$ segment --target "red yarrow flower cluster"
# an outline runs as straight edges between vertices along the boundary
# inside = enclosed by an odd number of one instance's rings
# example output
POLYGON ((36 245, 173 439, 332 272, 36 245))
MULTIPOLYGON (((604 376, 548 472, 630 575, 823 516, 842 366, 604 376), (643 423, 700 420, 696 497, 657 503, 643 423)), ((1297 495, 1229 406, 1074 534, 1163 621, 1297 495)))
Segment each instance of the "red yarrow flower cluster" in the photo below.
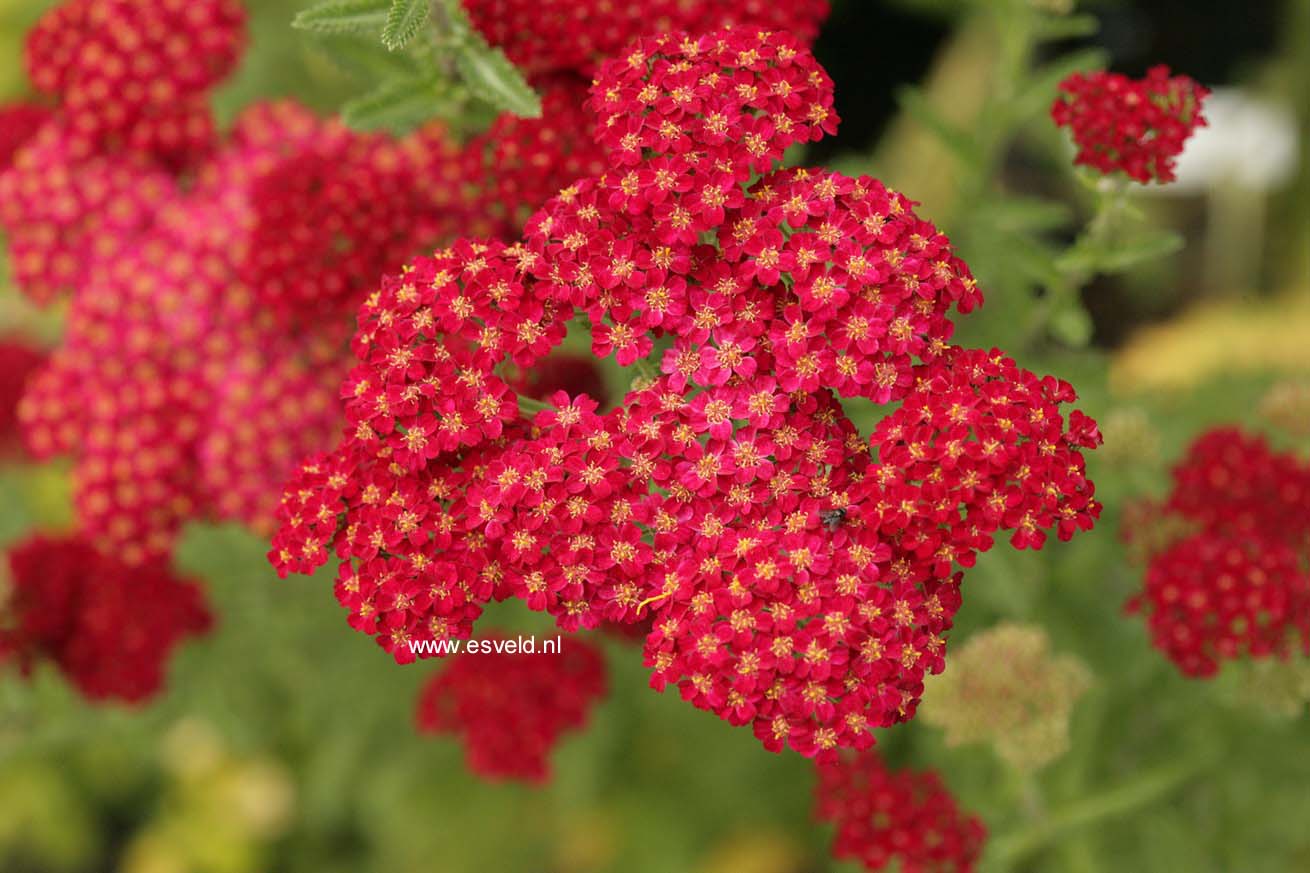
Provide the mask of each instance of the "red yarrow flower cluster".
POLYGON ((151 225, 156 210, 176 196, 177 175, 198 163, 217 143, 206 94, 231 72, 244 44, 244 9, 234 0, 68 0, 45 14, 28 36, 25 59, 34 86, 52 98, 54 110, 13 118, 24 142, 0 167, 0 227, 8 237, 15 283, 40 305, 74 292, 101 263, 123 255, 133 237, 151 225), (43 113, 46 119, 37 130, 30 129, 43 113))
POLYGON ((230 141, 198 170, 188 192, 152 206, 146 230, 116 238, 123 247, 78 281, 63 342, 32 384, 21 410, 29 445, 37 455, 74 454, 75 497, 82 529, 98 546, 132 563, 167 556, 183 523, 196 517, 234 519, 264 531, 271 522, 279 486, 300 458, 329 444, 339 425, 338 386, 347 369, 346 321, 328 316, 358 302, 365 276, 393 268, 415 249, 453 235, 463 215, 450 186, 414 187, 403 181, 458 166, 449 143, 437 130, 426 129, 405 140, 355 134, 289 103, 253 107, 239 119, 230 141), (336 170, 325 154, 343 162, 336 170))
POLYGON ((55 98, 76 146, 87 151, 115 151, 122 148, 153 153, 176 163, 187 163, 210 147, 213 126, 205 93, 231 73, 245 43, 245 11, 237 0, 68 0, 43 16, 27 37, 25 60, 35 88, 55 98))
POLYGON ((58 98, 53 112, 14 110, 16 154, 0 178, 0 211, 17 283, 38 303, 69 296, 68 331, 49 364, 34 378, 21 409, 26 440, 37 456, 73 455, 77 517, 88 540, 131 563, 164 557, 189 518, 234 519, 267 532, 282 483, 301 457, 327 448, 338 431, 341 408, 338 387, 350 363, 351 316, 382 274, 421 251, 465 233, 515 234, 525 216, 577 174, 595 171, 599 146, 589 140, 592 158, 576 164, 569 144, 581 137, 583 92, 575 85, 547 96, 548 116, 534 121, 499 120, 488 133, 461 149, 435 124, 403 138, 358 134, 289 103, 258 105, 243 113, 226 139, 211 138, 179 162, 177 153, 132 136, 88 136, 94 111, 119 133, 161 117, 149 99, 125 109, 111 99, 89 105, 83 96, 102 89, 105 71, 124 72, 123 99, 136 100, 133 82, 153 69, 161 91, 196 105, 230 67, 241 45, 239 20, 228 2, 90 4, 76 0, 50 12, 29 40, 30 65, 38 85, 58 98), (167 74, 155 68, 183 47, 189 56, 167 74), (498 161, 515 167, 502 175, 498 161))
POLYGON ((1310 574, 1306 569, 1310 546, 1310 466, 1291 453, 1274 452, 1263 438, 1232 428, 1217 428, 1200 436, 1174 471, 1174 490, 1157 511, 1172 533, 1169 542, 1157 545, 1148 562, 1143 591, 1129 601, 1130 610, 1145 614, 1154 644, 1187 676, 1208 677, 1215 675, 1224 661, 1245 658, 1285 657, 1296 648, 1310 652, 1310 574))
POLYGON ((978 817, 965 814, 935 771, 892 771, 876 753, 868 751, 856 755, 847 754, 817 766, 816 816, 833 824, 836 829, 832 852, 835 858, 856 861, 869 870, 883 870, 892 865, 902 873, 967 873, 975 869, 986 839, 986 828, 978 817))
POLYGON ((198 584, 176 577, 159 563, 132 567, 105 555, 78 538, 50 538, 37 535, 12 548, 8 556, 11 579, 5 598, 4 623, 0 627, 0 661, 13 660, 25 673, 41 662, 53 662, 88 699, 139 702, 156 695, 164 684, 164 672, 170 654, 184 638, 206 633, 213 622, 198 584))
POLYGON ((112 154, 85 151, 78 145, 64 118, 55 114, 16 151, 9 166, 0 173, 0 227, 6 235, 11 270, 16 285, 39 305, 70 295, 93 274, 97 265, 121 256, 134 237, 152 224, 156 209, 176 196, 177 181, 150 156, 135 152, 112 154))
POLYGON ((1210 91, 1185 75, 1173 76, 1165 65, 1152 67, 1144 78, 1137 80, 1112 72, 1074 73, 1059 84, 1060 94, 1052 105, 1051 116, 1058 126, 1069 127, 1078 150, 1075 163, 1093 168, 1107 175, 1119 172, 1144 185, 1154 180, 1163 184, 1174 180, 1175 160, 1195 129, 1206 124, 1202 105, 1210 91))
POLYGON ((425 685, 417 706, 416 721, 419 732, 454 735, 464 744, 468 769, 487 779, 508 779, 542 783, 549 779, 551 754, 564 733, 584 727, 591 710, 607 691, 603 653, 583 640, 566 639, 558 653, 480 655, 465 653, 454 656, 425 685))
POLYGON ((348 432, 335 451, 311 459, 285 490, 270 558, 281 573, 311 571, 337 556, 337 594, 352 622, 402 662, 413 659, 412 640, 468 637, 485 604, 511 596, 553 616, 562 630, 650 622, 644 655, 656 689, 674 685, 690 703, 753 730, 767 748, 819 755, 872 745, 871 729, 912 717, 926 675, 944 666, 944 638, 960 602, 960 572, 1004 530, 1018 548, 1041 548, 1048 530, 1065 540, 1099 515, 1081 453, 1101 440, 1087 416, 1060 412, 1076 396, 1068 383, 1024 371, 1001 353, 953 347, 949 314, 981 303, 975 283, 942 234, 915 214, 911 202, 872 179, 777 167, 785 149, 835 129, 831 82, 812 57, 787 35, 728 31, 696 37, 676 34, 639 41, 600 70, 591 96, 609 169, 565 189, 530 220, 520 244, 463 241, 390 277, 360 310, 354 368, 344 386, 348 432), (594 354, 644 372, 620 406, 602 414, 593 398, 557 393, 533 418, 523 415, 513 384, 563 340, 566 322, 581 314, 590 320, 594 354), (871 437, 861 435, 842 407, 842 396, 892 405, 871 437))
POLYGON ((667 32, 707 33, 734 26, 746 31, 775 31, 789 33, 805 46, 812 43, 829 12, 829 0, 738 0, 729 4, 720 0, 650 0, 644 3, 623 3, 610 0, 464 0, 472 23, 489 41, 503 49, 511 61, 532 75, 570 71, 590 76, 603 60, 613 57, 638 37, 667 32))

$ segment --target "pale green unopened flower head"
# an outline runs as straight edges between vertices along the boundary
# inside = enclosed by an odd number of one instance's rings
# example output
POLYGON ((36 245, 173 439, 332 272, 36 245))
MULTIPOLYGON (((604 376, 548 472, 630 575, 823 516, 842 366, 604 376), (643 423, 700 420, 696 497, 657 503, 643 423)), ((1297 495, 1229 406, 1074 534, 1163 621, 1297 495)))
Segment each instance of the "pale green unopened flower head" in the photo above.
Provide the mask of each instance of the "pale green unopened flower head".
POLYGON ((1069 718, 1074 705, 1091 684, 1091 672, 1077 657, 1053 654, 1047 635, 1040 627, 1006 623, 972 636, 954 653, 945 672, 927 683, 919 717, 945 730, 947 745, 989 742, 1001 758, 1019 770, 1036 770, 1060 756, 1068 747, 1069 718))
POLYGON ((1113 409, 1102 421, 1101 426, 1104 442, 1098 454, 1103 462, 1116 468, 1124 468, 1137 465, 1148 465, 1159 459, 1160 439, 1159 433, 1143 410, 1133 407, 1113 409))
POLYGON ((1275 384, 1266 394, 1262 400, 1260 408, 1261 415, 1276 427, 1296 437, 1310 438, 1310 381, 1302 380, 1287 380, 1275 384))
POLYGON ((1232 695, 1236 704, 1243 707, 1255 707, 1279 718, 1294 719, 1305 713, 1310 700, 1310 658, 1293 657, 1286 660, 1275 658, 1260 659, 1241 663, 1239 680, 1232 686, 1232 695))

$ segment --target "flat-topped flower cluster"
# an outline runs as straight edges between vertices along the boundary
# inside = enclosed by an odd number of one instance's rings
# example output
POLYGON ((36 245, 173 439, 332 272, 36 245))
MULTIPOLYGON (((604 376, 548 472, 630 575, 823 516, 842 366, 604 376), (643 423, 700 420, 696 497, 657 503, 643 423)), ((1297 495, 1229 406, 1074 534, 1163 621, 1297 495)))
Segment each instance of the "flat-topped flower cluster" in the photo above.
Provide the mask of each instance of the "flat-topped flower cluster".
POLYGON ((961 571, 1004 530, 1020 549, 1091 526, 1099 511, 1081 454, 1100 441, 1094 422, 1061 406, 1076 399, 1069 384, 1025 371, 1001 353, 952 346, 950 312, 967 312, 982 301, 974 280, 941 233, 914 213, 912 202, 871 179, 779 166, 784 150, 835 130, 831 81, 809 53, 787 35, 732 30, 643 39, 599 69, 590 99, 609 169, 568 187, 532 217, 518 243, 464 240, 387 278, 360 310, 354 367, 345 381, 347 432, 334 452, 312 458, 286 488, 270 558, 281 572, 308 572, 338 557, 337 594, 354 624, 402 661, 413 659, 411 639, 468 637, 485 603, 514 596, 553 616, 564 630, 650 620, 645 656, 656 688, 674 683, 686 699, 754 732, 770 750, 789 746, 809 756, 873 744, 870 730, 912 717, 925 674, 942 670, 945 633, 960 603, 961 571), (511 383, 561 342, 571 321, 586 317, 595 353, 644 374, 618 407, 605 413, 587 396, 555 395, 548 408, 526 416, 511 383), (889 407, 871 436, 859 434, 842 407, 841 398, 863 398, 889 407))
POLYGON ((1174 181, 1176 160, 1186 141, 1198 127, 1206 125, 1202 105, 1210 91, 1186 75, 1172 75, 1168 67, 1157 64, 1141 80, 1106 71, 1072 74, 1059 84, 1061 94, 1052 104, 1051 113, 1056 125, 1069 127, 1078 151, 1074 162, 1108 175, 1119 172, 1140 183, 1174 181))

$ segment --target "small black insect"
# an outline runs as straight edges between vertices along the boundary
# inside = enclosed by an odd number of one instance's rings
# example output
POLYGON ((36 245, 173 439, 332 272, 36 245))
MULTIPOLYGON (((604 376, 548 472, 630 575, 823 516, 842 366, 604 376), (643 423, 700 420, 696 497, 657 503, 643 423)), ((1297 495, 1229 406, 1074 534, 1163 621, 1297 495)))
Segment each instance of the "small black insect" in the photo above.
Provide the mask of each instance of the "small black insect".
POLYGON ((822 522, 828 531, 832 532, 837 530, 843 523, 847 514, 847 510, 839 508, 835 509, 821 510, 820 517, 822 522))

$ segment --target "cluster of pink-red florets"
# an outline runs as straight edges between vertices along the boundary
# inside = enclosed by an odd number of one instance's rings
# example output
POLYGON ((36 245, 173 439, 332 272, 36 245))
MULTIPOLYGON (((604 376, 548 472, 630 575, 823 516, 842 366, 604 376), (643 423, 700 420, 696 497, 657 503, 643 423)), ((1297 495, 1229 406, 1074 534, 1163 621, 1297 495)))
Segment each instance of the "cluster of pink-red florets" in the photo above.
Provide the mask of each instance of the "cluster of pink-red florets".
MULTIPOLYGON (((426 242, 448 238, 462 222, 452 185, 412 186, 414 176, 438 180, 456 166, 453 148, 435 131, 423 131, 404 141, 355 134, 292 105, 276 103, 247 110, 226 142, 195 170, 185 193, 172 176, 156 175, 157 190, 144 188, 124 170, 120 195, 133 204, 130 226, 108 229, 94 212, 95 244, 87 249, 66 234, 62 240, 79 248, 64 340, 28 390, 20 409, 29 445, 40 456, 74 454, 76 498, 81 527, 98 546, 130 562, 167 556, 181 524, 193 517, 232 518, 260 527, 269 524, 278 485, 298 458, 330 442, 340 413, 335 390, 345 370, 348 318, 369 277, 398 263, 426 242)), ((19 186, 51 177, 34 154, 30 174, 22 153, 9 177, 19 186)))
POLYGON ((493 43, 501 47, 515 64, 533 76, 568 70, 590 76, 603 61, 613 57, 639 37, 666 32, 706 33, 730 27, 749 28, 790 33, 802 44, 812 43, 829 12, 829 0, 740 0, 730 3, 713 0, 651 0, 643 3, 613 2, 609 0, 464 0, 472 23, 493 43))
POLYGON ((0 621, 0 662, 13 659, 25 672, 42 662, 54 663, 83 694, 92 700, 115 699, 136 703, 153 695, 163 685, 165 668, 170 652, 183 638, 208 631, 212 621, 198 584, 173 576, 166 566, 154 563, 130 567, 76 538, 48 538, 37 535, 13 547, 8 556, 10 573, 0 621))
POLYGON ((1310 653, 1310 574, 1306 568, 1310 549, 1310 466, 1293 454, 1273 451, 1264 439, 1233 428, 1217 428, 1200 436, 1174 471, 1174 490, 1163 503, 1152 507, 1156 524, 1169 523, 1172 536, 1149 557, 1143 591, 1130 601, 1130 609, 1144 613, 1154 642, 1187 676, 1212 677, 1225 661, 1242 658, 1285 657, 1297 648, 1310 653))
MULTIPOLYGON (((107 69, 144 77, 203 106, 204 92, 229 69, 240 31, 227 0, 199 3, 73 3, 54 10, 30 36, 29 53, 34 81, 57 98, 54 110, 19 107, 5 114, 15 132, 12 159, 0 174, 0 212, 18 285, 37 302, 70 298, 65 340, 31 382, 20 411, 27 443, 38 457, 73 454, 76 503, 81 530, 94 545, 130 563, 166 557, 182 524, 195 517, 235 519, 265 530, 270 523, 280 484, 300 457, 329 445, 339 426, 338 386, 349 364, 350 316, 381 273, 423 249, 465 232, 505 233, 504 219, 488 214, 467 156, 435 125, 403 138, 358 134, 289 103, 254 106, 220 139, 207 129, 205 147, 189 150, 184 185, 175 154, 132 136, 85 137, 90 128, 124 132, 158 117, 148 99, 128 112, 115 102, 81 99, 107 69), (155 69, 181 46, 191 55, 187 63, 155 69), (85 119, 104 113, 100 129, 85 119)), ((526 197, 557 189, 575 168, 536 160, 532 146, 522 146, 526 197)), ((495 130, 479 141, 483 150, 506 150, 495 130)), ((551 117, 534 123, 540 128, 576 120, 551 117)), ((513 191, 496 192, 514 210, 513 191)))
MULTIPOLYGON (((545 782, 550 776, 549 756, 564 732, 583 728, 594 705, 606 694, 605 661, 600 650, 583 641, 572 638, 564 640, 560 652, 547 654, 522 653, 487 655, 465 653, 453 656, 425 685, 418 702, 416 721, 420 732, 455 735, 464 743, 469 769, 486 778, 545 782)), ((484 644, 499 638, 483 637, 484 644)))
POLYGON ((1057 125, 1069 127, 1078 150, 1075 162, 1109 174, 1120 172, 1141 183, 1173 181, 1175 160, 1196 128, 1206 124, 1201 106, 1209 91, 1185 75, 1171 75, 1167 66, 1152 67, 1144 78, 1137 80, 1112 72, 1074 73, 1059 85, 1061 93, 1050 110, 1057 125))
POLYGON ((175 164, 189 164, 213 144, 213 124, 206 93, 233 70, 245 44, 245 12, 238 0, 67 0, 42 18, 27 38, 25 60, 34 87, 56 101, 70 149, 78 156, 121 149, 149 153, 175 164))
POLYGON ((945 633, 959 605, 960 571, 1003 530, 1019 548, 1041 546, 1048 530, 1066 539, 1099 514, 1080 451, 1100 442, 1092 421, 1059 408, 1076 397, 1068 384, 1021 370, 1002 354, 951 346, 950 310, 968 311, 982 300, 967 269, 909 200, 874 181, 822 171, 777 169, 784 150, 835 129, 831 82, 809 53, 787 35, 732 30, 700 36, 676 34, 641 40, 601 67, 591 95, 608 170, 567 188, 528 221, 524 240, 513 245, 465 240, 390 277, 360 310, 355 366, 343 386, 349 431, 334 452, 313 458, 288 485, 270 558, 282 573, 311 571, 337 555, 337 594, 352 622, 402 662, 414 658, 412 641, 468 637, 486 602, 513 596, 553 616, 564 630, 647 621, 646 659, 656 688, 674 684, 691 703, 753 730, 767 747, 818 755, 872 744, 870 729, 912 717, 925 674, 942 670, 945 633), (589 397, 558 394, 534 417, 525 416, 511 384, 562 341, 568 320, 582 314, 590 321, 594 352, 642 374, 618 408, 602 413, 589 397), (840 396, 894 405, 870 438, 860 434, 844 412, 840 396))
MULTIPOLYGON (((585 83, 596 58, 589 56, 532 77, 544 93, 544 116, 531 120, 503 116, 484 134, 459 147, 435 124, 404 138, 357 134, 287 102, 252 107, 222 136, 209 119, 208 92, 233 69, 244 43, 243 10, 234 0, 69 0, 44 17, 28 39, 27 66, 44 102, 5 107, 0 142, 0 216, 16 284, 37 303, 68 299, 67 333, 51 358, 30 375, 19 415, 25 440, 36 456, 72 455, 77 526, 85 541, 115 560, 142 566, 167 559, 182 525, 194 518, 234 519, 261 530, 270 527, 281 484, 300 457, 327 447, 341 428, 340 383, 351 364, 350 317, 381 275, 424 249, 462 234, 514 236, 533 209, 575 177, 600 173, 602 147, 586 134, 585 83)), ((520 370, 515 388, 540 395, 556 386, 593 391, 599 382, 574 364, 571 373, 520 370)), ((730 13, 745 24, 773 18, 784 3, 730 13)), ((527 31, 546 10, 522 8, 515 32, 527 31)), ((687 15, 713 4, 683 4, 687 15)))
POLYGON ((962 811, 936 772, 892 771, 873 750, 856 754, 845 754, 817 766, 816 807, 818 817, 836 826, 832 852, 835 858, 854 860, 869 870, 882 870, 892 865, 902 873, 968 873, 975 869, 987 834, 981 820, 962 811))
POLYGON ((404 138, 358 134, 289 103, 254 106, 221 138, 208 123, 182 152, 134 130, 157 123, 171 106, 207 118, 206 94, 231 69, 242 44, 241 9, 229 0, 186 3, 121 0, 99 5, 75 0, 52 11, 30 35, 27 58, 35 84, 53 98, 54 109, 22 106, 8 111, 13 164, 0 173, 0 214, 17 283, 36 302, 71 299, 66 340, 35 379, 21 410, 27 440, 36 455, 73 454, 79 523, 90 541, 132 563, 168 554, 182 524, 193 518, 236 519, 263 530, 269 526, 279 487, 298 458, 329 446, 341 416, 337 387, 350 363, 350 317, 383 272, 394 269, 419 250, 465 235, 516 235, 529 212, 577 176, 600 172, 601 147, 586 133, 585 88, 576 69, 542 76, 545 115, 533 121, 506 116, 462 147, 435 124, 404 138), (105 89, 108 75, 116 84, 113 99, 89 100, 105 89))

